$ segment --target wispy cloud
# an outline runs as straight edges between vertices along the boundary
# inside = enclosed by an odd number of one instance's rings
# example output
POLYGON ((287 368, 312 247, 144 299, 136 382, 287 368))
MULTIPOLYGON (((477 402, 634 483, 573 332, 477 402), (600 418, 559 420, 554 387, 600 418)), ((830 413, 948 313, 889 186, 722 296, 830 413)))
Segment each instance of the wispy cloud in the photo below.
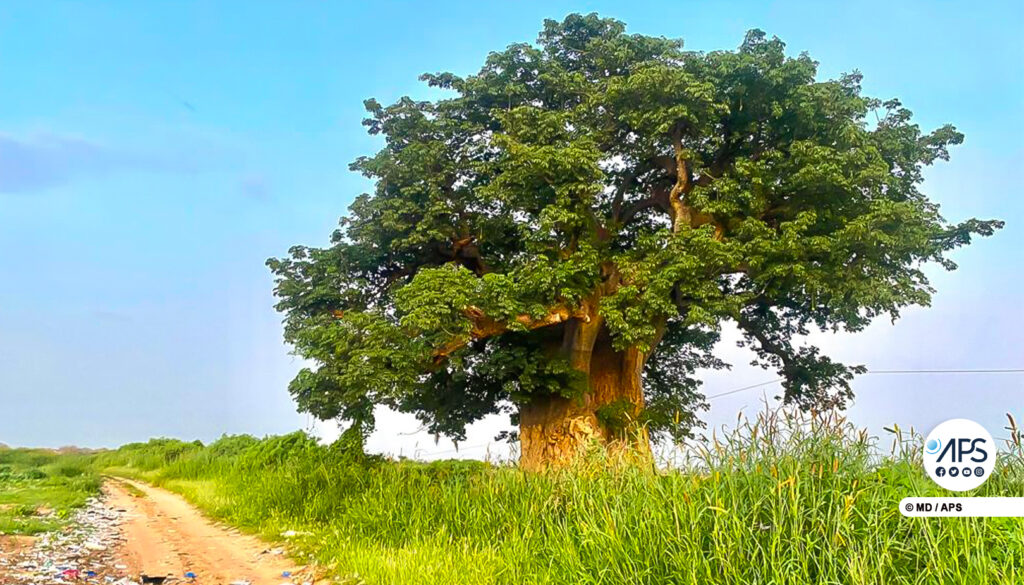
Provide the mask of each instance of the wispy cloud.
POLYGON ((0 133, 0 192, 23 192, 49 187, 62 183, 81 172, 103 172, 116 164, 116 157, 98 144, 79 138, 48 135, 38 136, 27 140, 0 133))
POLYGON ((194 172, 211 166, 216 157, 202 147, 180 150, 176 152, 141 152, 135 149, 116 148, 84 137, 46 133, 24 137, 0 132, 0 193, 23 193, 59 186, 80 178, 127 170, 140 170, 162 172, 194 172))

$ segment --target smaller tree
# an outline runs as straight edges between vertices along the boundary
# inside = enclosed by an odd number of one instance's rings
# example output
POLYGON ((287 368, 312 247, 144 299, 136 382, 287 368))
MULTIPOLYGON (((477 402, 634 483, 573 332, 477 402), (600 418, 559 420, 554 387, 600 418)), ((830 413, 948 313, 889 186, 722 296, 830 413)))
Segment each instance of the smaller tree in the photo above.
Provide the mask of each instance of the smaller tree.
POLYGON ((948 157, 948 148, 964 138, 951 125, 924 134, 900 103, 861 96, 859 73, 819 82, 810 57, 786 57, 783 42, 752 30, 737 51, 685 52, 679 40, 626 34, 622 22, 572 14, 562 22, 546 21, 537 45, 517 44, 490 55, 478 74, 463 78, 447 73, 423 77, 453 97, 432 102, 404 98, 387 108, 369 99, 367 128, 386 140, 380 153, 358 159, 351 167, 376 181, 375 192, 358 196, 327 249, 292 247, 290 258, 270 260, 288 341, 316 366, 302 370, 289 387, 300 408, 322 418, 345 418, 356 435, 371 430, 375 404, 417 414, 430 431, 461 440, 467 423, 506 410, 520 427, 523 466, 532 469, 565 462, 591 440, 648 448, 647 436, 682 438, 698 423, 695 413, 703 404, 695 371, 725 366, 713 353, 723 321, 736 322, 763 365, 783 375, 786 401, 805 407, 842 406, 851 395, 850 379, 863 369, 837 363, 797 339, 811 328, 858 331, 880 314, 897 318, 903 306, 928 304, 932 290, 920 266, 929 261, 953 269, 948 252, 1002 226, 997 220, 948 224, 920 189, 923 167, 948 157))

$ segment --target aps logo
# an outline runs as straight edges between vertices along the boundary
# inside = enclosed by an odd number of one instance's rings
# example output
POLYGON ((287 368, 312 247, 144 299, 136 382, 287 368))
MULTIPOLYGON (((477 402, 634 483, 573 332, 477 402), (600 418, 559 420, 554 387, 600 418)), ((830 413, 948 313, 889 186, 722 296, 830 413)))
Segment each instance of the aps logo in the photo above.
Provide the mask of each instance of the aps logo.
POLYGON ((993 439, 986 429, 977 423, 968 419, 951 419, 940 424, 928 434, 924 444, 924 466, 929 475, 939 486, 954 491, 964 491, 974 489, 986 481, 994 468, 997 450, 993 439))

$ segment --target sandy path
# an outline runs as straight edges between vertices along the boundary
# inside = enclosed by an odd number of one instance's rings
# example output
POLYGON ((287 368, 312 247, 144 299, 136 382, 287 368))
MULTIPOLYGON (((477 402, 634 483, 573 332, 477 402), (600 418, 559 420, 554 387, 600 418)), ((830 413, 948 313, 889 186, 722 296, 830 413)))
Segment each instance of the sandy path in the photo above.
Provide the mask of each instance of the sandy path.
POLYGON ((212 523, 179 495, 141 483, 124 480, 109 480, 105 486, 109 506, 126 510, 122 528, 126 542, 123 554, 134 575, 159 576, 169 575, 186 582, 185 572, 195 573, 197 585, 226 585, 238 582, 248 582, 254 585, 278 585, 282 583, 300 583, 313 581, 304 569, 301 573, 288 557, 268 551, 272 547, 258 539, 212 523), (129 484, 146 495, 132 495, 123 484, 129 484), (293 575, 289 578, 283 576, 286 571, 293 575))

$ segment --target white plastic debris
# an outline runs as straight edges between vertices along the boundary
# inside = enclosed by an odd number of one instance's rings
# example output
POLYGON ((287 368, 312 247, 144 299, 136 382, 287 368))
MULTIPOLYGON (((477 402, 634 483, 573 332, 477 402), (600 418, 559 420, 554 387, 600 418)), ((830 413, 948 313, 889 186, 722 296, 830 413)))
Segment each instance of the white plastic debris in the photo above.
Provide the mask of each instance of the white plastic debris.
POLYGON ((100 498, 93 498, 74 514, 68 526, 62 530, 44 534, 28 549, 8 552, 0 551, 0 583, 7 585, 43 585, 77 583, 120 585, 139 585, 122 573, 128 566, 119 563, 112 552, 124 541, 119 529, 123 514, 106 506, 100 498))

